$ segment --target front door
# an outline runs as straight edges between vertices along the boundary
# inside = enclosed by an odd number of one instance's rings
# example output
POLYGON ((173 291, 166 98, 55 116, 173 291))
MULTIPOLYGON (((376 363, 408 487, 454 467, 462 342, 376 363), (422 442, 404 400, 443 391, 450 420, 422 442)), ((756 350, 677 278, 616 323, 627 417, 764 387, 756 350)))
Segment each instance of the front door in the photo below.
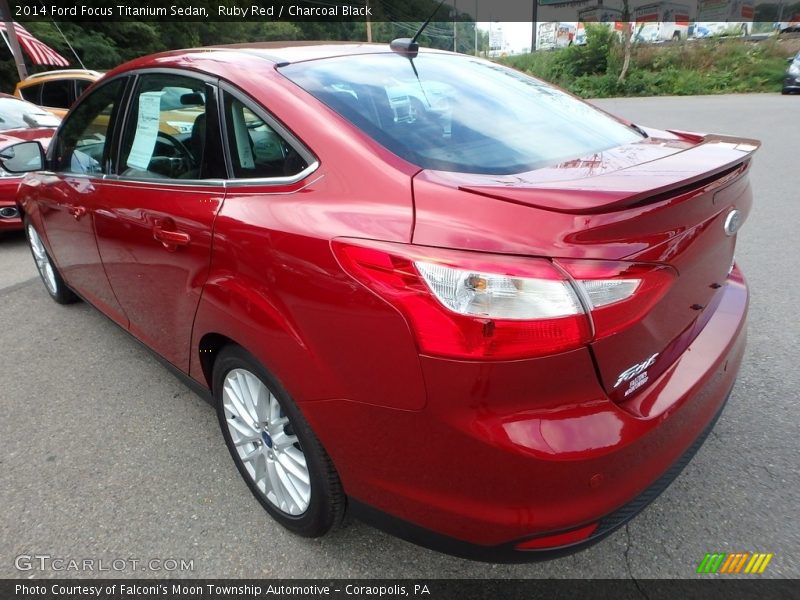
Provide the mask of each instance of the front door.
POLYGON ((109 281, 130 322, 129 331, 177 367, 188 372, 192 325, 210 263, 213 223, 225 197, 225 167, 220 148, 219 122, 216 109, 216 88, 212 82, 184 74, 160 72, 140 75, 134 88, 124 126, 115 175, 107 178, 102 211, 97 212, 95 224, 99 250, 109 281))
POLYGON ((45 179, 38 196, 38 203, 44 229, 54 260, 68 285, 118 323, 127 327, 128 323, 123 310, 114 295, 103 269, 95 238, 94 225, 100 200, 104 195, 104 177, 111 168, 111 157, 114 140, 114 127, 121 109, 127 78, 118 78, 99 88, 78 105, 65 121, 50 149, 50 161, 53 171, 45 179))

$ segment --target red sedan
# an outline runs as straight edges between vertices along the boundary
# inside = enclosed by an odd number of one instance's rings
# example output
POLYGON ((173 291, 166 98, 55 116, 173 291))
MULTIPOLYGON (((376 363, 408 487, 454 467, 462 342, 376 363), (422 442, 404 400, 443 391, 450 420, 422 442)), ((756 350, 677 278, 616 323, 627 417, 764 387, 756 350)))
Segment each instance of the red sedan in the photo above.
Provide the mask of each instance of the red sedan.
MULTIPOLYGON (((0 158, 2 158, 3 151, 10 146, 26 141, 36 140, 46 147, 60 120, 48 112, 30 103, 6 94, 0 94, 0 158)), ((15 230, 22 230, 23 224, 16 203, 16 194, 22 175, 7 172, 0 165, 0 233, 15 230)))
MULTIPOLYGON (((748 173, 758 141, 647 128, 616 119, 536 79, 487 61, 451 53, 374 45, 269 46, 179 51, 138 59, 103 76, 66 117, 38 171, 25 178, 18 195, 34 257, 50 294, 59 303, 82 297, 140 340, 213 400, 232 458, 253 494, 277 521, 298 534, 318 537, 337 525, 347 510, 408 539, 457 554, 488 560, 523 560, 575 549, 602 538, 639 512, 678 474, 712 428, 733 386, 743 353, 749 291, 733 259, 737 233, 752 207, 748 173)), ((25 171, 11 158, 5 168, 25 171)))

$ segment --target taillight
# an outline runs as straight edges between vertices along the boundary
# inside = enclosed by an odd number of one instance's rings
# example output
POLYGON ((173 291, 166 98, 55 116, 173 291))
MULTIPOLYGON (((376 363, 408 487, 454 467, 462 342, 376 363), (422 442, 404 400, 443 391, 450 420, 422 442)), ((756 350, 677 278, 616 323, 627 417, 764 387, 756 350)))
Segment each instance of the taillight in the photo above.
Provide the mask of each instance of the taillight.
POLYGON ((569 273, 576 283, 576 288, 584 297, 584 302, 590 312, 594 328, 594 339, 601 339, 622 331, 642 319, 665 294, 675 277, 675 273, 671 267, 660 265, 611 261, 571 260, 556 261, 569 273))
POLYGON ((549 260, 448 250, 398 244, 355 241, 333 241, 333 249, 345 271, 399 310, 409 321, 423 353, 447 357, 497 360, 527 358, 564 352, 588 344, 594 336, 589 311, 599 314, 602 331, 612 334, 623 321, 619 309, 633 301, 650 284, 644 284, 643 270, 630 271, 631 264, 597 263, 599 270, 591 271, 588 261, 570 261, 558 266, 549 260), (580 282, 568 276, 573 270, 579 274, 580 282))

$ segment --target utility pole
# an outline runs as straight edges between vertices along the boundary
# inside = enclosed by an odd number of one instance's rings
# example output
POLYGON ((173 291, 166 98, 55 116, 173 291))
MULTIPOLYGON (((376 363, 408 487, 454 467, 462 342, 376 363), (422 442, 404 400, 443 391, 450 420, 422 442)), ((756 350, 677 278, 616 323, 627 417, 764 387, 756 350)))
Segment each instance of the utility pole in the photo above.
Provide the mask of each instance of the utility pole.
MULTIPOLYGON (((537 24, 538 8, 538 0, 532 0, 532 29, 531 46, 530 51, 531 53, 536 52, 538 23, 537 24)), ((602 0, 599 1, 602 3, 602 0)))
POLYGON ((457 52, 457 20, 458 14, 456 6, 456 0, 453 0, 453 52, 457 52))
POLYGON ((20 81, 27 77, 27 70, 19 43, 7 0, 0 0, 0 11, 3 20, 6 24, 6 33, 12 53, 14 57, 20 81))
POLYGON ((478 0, 476 0, 475 3, 474 29, 475 56, 477 57, 479 55, 478 42, 478 0))
MULTIPOLYGON (((372 27, 371 20, 369 14, 369 0, 365 0, 365 4, 367 11, 366 19, 367 37, 367 42, 372 44, 372 27)), ((7 1, 5 0, 0 0, 1 1, 7 1)))

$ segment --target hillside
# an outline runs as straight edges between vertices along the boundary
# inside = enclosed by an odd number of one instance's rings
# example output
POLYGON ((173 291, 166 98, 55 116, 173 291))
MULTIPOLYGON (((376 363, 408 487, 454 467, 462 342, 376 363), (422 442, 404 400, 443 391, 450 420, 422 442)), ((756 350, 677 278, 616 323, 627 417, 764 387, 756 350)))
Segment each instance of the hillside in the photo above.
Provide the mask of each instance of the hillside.
POLYGON ((596 28, 590 35, 587 45, 504 58, 501 62, 558 85, 582 97, 590 98, 627 96, 685 95, 780 91, 782 79, 787 66, 786 59, 800 51, 800 36, 784 36, 757 41, 726 38, 676 43, 634 46, 630 68, 626 80, 621 84, 617 81, 622 62, 622 46, 606 28, 596 28))

